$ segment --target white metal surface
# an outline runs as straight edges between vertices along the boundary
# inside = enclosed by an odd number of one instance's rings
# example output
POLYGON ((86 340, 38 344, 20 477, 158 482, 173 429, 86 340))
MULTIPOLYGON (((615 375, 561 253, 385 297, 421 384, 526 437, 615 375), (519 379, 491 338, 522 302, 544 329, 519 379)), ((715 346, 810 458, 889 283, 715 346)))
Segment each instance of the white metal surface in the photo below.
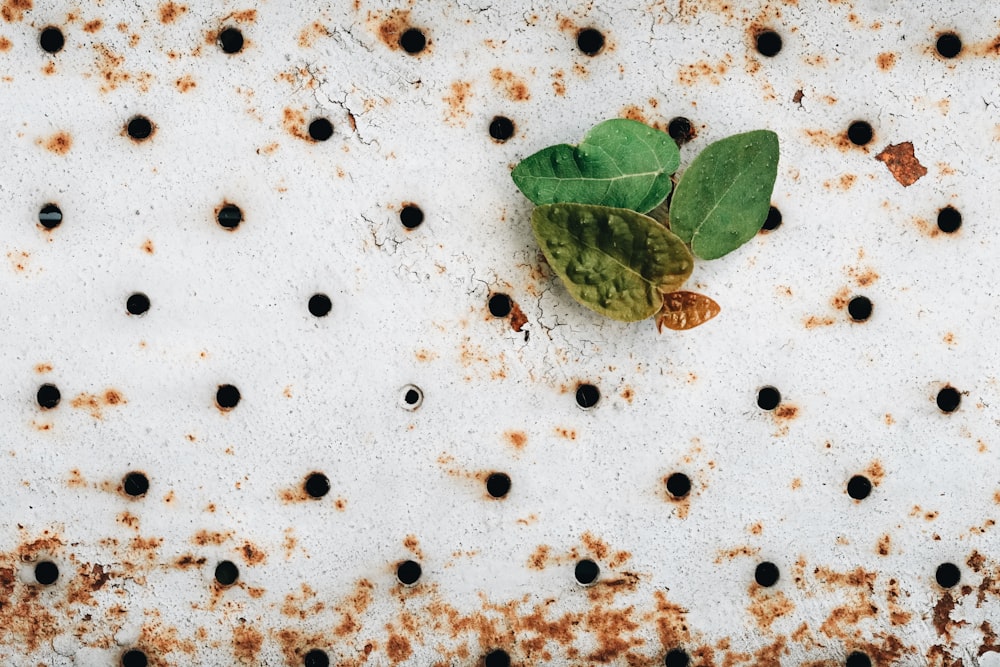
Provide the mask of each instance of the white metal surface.
POLYGON ((662 665, 669 650, 682 649, 694 665, 840 665, 855 651, 879 665, 997 665, 1000 649, 999 357, 994 353, 997 267, 998 13, 992 3, 786 0, 782 2, 378 2, 133 3, 2 0, 0 7, 0 221, 7 264, 0 269, 4 519, 0 525, 0 664, 115 665, 128 650, 142 651, 150 665, 225 664, 302 665, 315 648, 337 665, 473 665, 500 649, 517 665, 662 665), (663 127, 676 115, 691 118, 698 136, 682 148, 682 166, 712 140, 757 127, 778 131, 783 151, 774 199, 784 224, 724 259, 697 264, 691 284, 720 303, 722 315, 695 331, 658 335, 652 322, 624 326, 575 304, 540 260, 528 223, 530 207, 508 177, 515 161, 551 143, 577 141, 595 122, 624 114, 663 127), (875 155, 907 141, 927 174, 905 187, 875 155), (588 26, 603 31, 606 47, 592 58, 576 48, 577 33, 588 26), (760 29, 777 30, 784 48, 770 59, 753 48, 760 29), (934 51, 939 33, 959 33, 964 51, 949 61, 934 51), (843 136, 854 119, 872 123, 874 140, 859 148, 843 136), (134 142, 123 128, 138 113, 156 125, 148 141, 134 142), (873 300, 871 320, 851 322, 845 304, 858 294, 873 300), (41 29, 59 26, 66 46, 53 56, 38 47, 41 29), (427 49, 411 56, 397 42, 409 26, 425 32, 427 49), (122 479, 135 470, 147 475, 150 490, 136 499, 123 492, 122 479), (939 233, 936 212, 948 204, 962 212, 961 229, 939 233), (587 557, 601 567, 596 585, 579 586, 573 567, 587 557), (245 48, 230 56, 216 42, 225 26, 241 30, 245 48), (664 480, 677 471, 691 479, 690 496, 672 501, 664 480), (484 480, 497 470, 513 480, 506 498, 490 498, 484 480), (302 486, 312 471, 330 478, 330 494, 312 500, 302 486), (232 232, 215 222, 225 201, 240 207, 244 221, 232 232), (600 388, 599 405, 582 411, 573 397, 580 382, 600 388), (495 292, 511 295, 515 315, 493 318, 486 305, 495 292), (503 144, 487 131, 497 114, 514 120, 515 135, 503 144), (934 402, 948 384, 961 391, 961 407, 947 415, 934 402), (396 565, 419 561, 423 575, 413 587, 397 583, 396 565), (49 232, 36 223, 44 204, 58 204, 64 222, 49 232), (853 474, 875 483, 869 498, 853 501, 845 489, 853 474), (216 387, 230 382, 242 396, 231 411, 216 406, 216 387), (310 141, 307 123, 320 116, 334 124, 329 141, 310 141), (60 405, 44 411, 35 399, 43 382, 60 388, 60 405), (424 224, 407 232, 398 215, 407 202, 421 207, 424 224), (767 384, 782 392, 778 410, 760 410, 756 392, 767 384), (934 574, 946 561, 959 566, 961 581, 946 591, 934 574), (755 584, 755 567, 766 560, 780 568, 774 587, 755 584), (215 566, 228 559, 240 568, 234 586, 215 583, 215 566), (315 318, 306 306, 314 292, 330 295, 331 314, 315 318), (54 585, 37 584, 35 565, 47 560, 60 568, 54 585), (147 293, 152 307, 141 317, 125 311, 131 293, 147 293))

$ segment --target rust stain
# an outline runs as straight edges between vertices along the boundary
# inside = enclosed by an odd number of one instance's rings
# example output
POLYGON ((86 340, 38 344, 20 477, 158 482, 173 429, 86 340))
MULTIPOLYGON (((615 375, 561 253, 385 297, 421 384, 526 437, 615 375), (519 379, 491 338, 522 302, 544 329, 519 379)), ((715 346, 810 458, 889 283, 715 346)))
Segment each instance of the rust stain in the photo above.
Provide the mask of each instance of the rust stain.
POLYGON ((635 395, 634 390, 630 387, 626 386, 622 391, 620 395, 626 401, 631 404, 633 401, 635 395))
POLYGON ((25 11, 31 10, 33 6, 32 0, 4 0, 3 4, 0 8, 0 16, 5 21, 9 23, 23 20, 25 11))
POLYGON ((65 155, 71 150, 73 141, 71 135, 67 132, 61 131, 43 140, 38 140, 38 144, 43 146, 47 150, 58 155, 65 155))
POLYGON ((424 555, 419 546, 419 542, 416 536, 411 534, 405 537, 403 543, 404 548, 405 548, 415 555, 418 560, 424 560, 424 555))
POLYGON ((71 402, 72 407, 78 409, 84 409, 88 410, 93 418, 98 420, 103 419, 103 408, 110 407, 128 403, 119 391, 114 389, 107 389, 103 394, 99 394, 82 393, 73 398, 71 402))
POLYGON ((191 542, 198 546, 215 545, 221 545, 228 540, 232 538, 233 534, 231 531, 224 532, 200 530, 192 537, 191 542))
POLYGON ((527 435, 522 431, 507 431, 504 435, 509 444, 516 450, 521 450, 527 445, 527 435))
POLYGON ((511 300, 510 325, 513 331, 517 332, 521 332, 528 320, 527 318, 517 303, 512 298, 511 300))
POLYGON ((772 591, 753 582, 748 589, 751 601, 747 611, 753 618, 759 629, 765 632, 771 632, 771 628, 774 622, 780 618, 789 615, 795 610, 795 606, 789 598, 780 590, 772 591))
POLYGON ((191 74, 186 74, 175 81, 175 86, 181 93, 185 93, 198 85, 191 74))
POLYGON ((388 623, 387 628, 389 635, 387 641, 386 652, 389 659, 394 663, 402 662, 408 659, 412 654, 412 648, 409 641, 406 637, 396 634, 392 625, 388 623))
POLYGON ((947 641, 951 641, 951 632, 953 628, 967 625, 966 621, 956 620, 952 620, 951 615, 956 605, 956 602, 950 591, 945 591, 939 601, 935 604, 932 623, 939 636, 943 638, 947 641))
POLYGON ((319 38, 331 36, 329 28, 320 22, 316 21, 309 26, 305 28, 299 33, 298 40, 298 45, 302 48, 311 48, 319 38))
POLYGON ((266 554, 247 540, 240 549, 240 552, 243 559, 247 564, 252 566, 262 564, 266 562, 266 554))
POLYGON ((88 33, 92 34, 97 32, 102 29, 103 23, 100 19, 96 19, 88 22, 83 25, 83 30, 88 33))
POLYGON ((224 17, 223 21, 231 19, 239 23, 252 23, 256 21, 258 16, 256 9, 248 9, 246 10, 241 10, 232 12, 224 17))
POLYGON ((703 60, 693 64, 681 66, 678 73, 678 80, 680 84, 687 86, 693 86, 705 80, 712 85, 716 86, 721 83, 732 64, 732 57, 728 53, 723 59, 713 64, 703 60))
POLYGON ((873 486, 878 486, 883 481, 885 474, 884 468, 879 460, 874 460, 866 470, 866 473, 873 486))
POLYGON ((894 68, 898 56, 892 52, 883 52, 878 55, 876 59, 877 66, 883 71, 889 71, 894 68))
POLYGON ((849 138, 846 131, 839 133, 832 133, 824 129, 811 130, 807 128, 804 132, 808 140, 813 144, 817 146, 824 147, 833 146, 844 152, 855 149, 868 151, 868 145, 862 146, 855 145, 849 138))
POLYGON ((529 569, 542 570, 547 566, 551 548, 547 545, 542 544, 538 546, 528 559, 528 565, 529 569))
POLYGON ((724 561, 731 561, 741 557, 751 557, 760 553, 760 548, 745 545, 743 546, 725 550, 718 550, 714 562, 719 565, 724 561))
POLYGON ((159 5, 159 18, 161 23, 165 24, 169 24, 174 22, 182 15, 188 11, 188 7, 171 1, 159 5))
POLYGON ((783 403, 773 412, 775 419, 782 421, 790 421, 796 418, 799 412, 799 408, 793 404, 783 403))
POLYGON ((399 39, 405 31, 412 27, 410 19, 411 12, 408 10, 394 9, 386 14, 380 11, 375 13, 369 12, 367 16, 367 23, 370 29, 374 26, 374 32, 382 43, 392 50, 400 50, 399 39))
MULTIPOLYGON (((555 432, 559 437, 563 438, 568 440, 575 441, 577 437, 577 433, 575 429, 573 429, 562 427, 556 427, 555 432)), ((1000 492, 998 492, 998 503, 1000 503, 1000 492)))
POLYGON ((851 267, 847 269, 848 274, 856 283, 859 287, 867 287, 873 284, 880 276, 873 268, 869 267, 864 269, 860 269, 851 267))
POLYGON ((125 58, 113 51, 105 44, 94 44, 96 55, 96 67, 98 71, 98 78, 101 83, 99 92, 106 93, 112 91, 127 83, 133 83, 142 92, 148 92, 153 76, 149 72, 131 73, 123 69, 125 58))
POLYGON ((565 74, 563 70, 559 69, 552 73, 552 84, 553 91, 556 96, 564 96, 566 92, 565 79, 565 74))
POLYGON ((257 664, 257 655, 261 650, 263 642, 263 635, 252 627, 240 626, 233 627, 233 646, 235 657, 242 662, 252 664, 257 664))
POLYGON ((12 48, 13 44, 8 38, 4 37, 0 37, 0 52, 4 52, 8 51, 12 48))
POLYGON ((448 112, 445 119, 448 124, 453 126, 464 127, 467 121, 472 115, 467 106, 470 100, 473 96, 471 82, 463 81, 454 81, 450 87, 450 93, 443 98, 448 107, 448 112))
POLYGON ((31 257, 30 253, 23 251, 12 251, 7 253, 7 256, 10 261, 13 268, 17 273, 22 273, 26 271, 28 267, 28 261, 31 257))
POLYGON ((823 326, 830 326, 836 323, 835 319, 830 317, 821 317, 813 315, 808 317, 804 321, 804 325, 806 329, 811 329, 823 326))
POLYGON ((283 109, 283 128, 293 137, 306 141, 313 142, 312 138, 310 137, 306 128, 306 120, 302 111, 289 108, 283 109))
POLYGON ((526 82, 511 71, 500 69, 502 68, 493 68, 490 73, 492 82, 497 89, 505 93, 510 100, 515 101, 526 101, 530 99, 530 94, 526 82))
POLYGON ((70 471, 70 475, 66 485, 70 488, 83 488, 87 486, 87 481, 83 478, 82 473, 77 469, 75 468, 70 471))
POLYGON ((876 552, 881 556, 885 556, 889 555, 891 547, 891 540, 890 535, 886 534, 881 536, 878 540, 876 548, 876 552))
POLYGON ((927 173, 927 169, 915 158, 913 142, 903 142, 903 143, 887 146, 882 152, 875 156, 877 160, 883 162, 898 182, 905 187, 912 185, 927 173))

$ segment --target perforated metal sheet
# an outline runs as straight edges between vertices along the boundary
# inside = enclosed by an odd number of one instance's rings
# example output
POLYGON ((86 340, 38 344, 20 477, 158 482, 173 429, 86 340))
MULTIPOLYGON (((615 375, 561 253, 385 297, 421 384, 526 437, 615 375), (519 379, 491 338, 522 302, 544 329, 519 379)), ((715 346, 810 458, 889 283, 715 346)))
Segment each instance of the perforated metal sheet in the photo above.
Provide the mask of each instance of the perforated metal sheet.
POLYGON ((447 3, 297 2, 175 4, 2 0, 0 7, 0 219, 6 264, 0 268, 4 518, 0 525, 0 663, 7 665, 323 665, 504 665, 713 665, 1000 665, 998 358, 994 352, 997 268, 998 14, 993 3, 884 1, 447 3), (665 128, 673 116, 689 117, 698 136, 682 148, 682 169, 709 141, 762 126, 780 134, 782 154, 774 200, 783 224, 724 259, 697 264, 691 284, 723 305, 717 320, 689 332, 658 335, 651 322, 630 326, 602 319, 573 302, 539 257, 528 223, 530 207, 508 177, 515 161, 552 143, 577 141, 595 122, 619 115, 665 128), (593 27, 607 40, 594 57, 577 48, 579 30, 593 27), (780 54, 764 58, 754 45, 767 28, 783 37, 780 54), (958 58, 941 58, 935 40, 950 29, 962 38, 958 58), (855 119, 872 124, 873 141, 857 147, 844 134, 855 119), (38 41, 47 25, 61 29, 66 45, 50 56, 38 41), (963 218, 954 234, 938 230, 937 211, 950 204, 963 218), (871 319, 853 323, 846 306, 857 295, 873 301, 871 319), (314 471, 328 476, 330 493, 311 499, 303 484, 314 471), (510 475, 510 492, 495 500, 485 485, 492 471, 510 475), (125 127, 138 114, 153 122, 148 140, 132 141, 125 127), (598 387, 601 401, 585 411, 574 400, 581 382, 598 387), (580 586, 574 569, 585 558, 601 568, 595 585, 580 586), (412 55, 398 43, 408 28, 421 29, 427 47, 412 55), (396 565, 410 559, 422 567, 415 586, 399 584, 396 565), (497 292, 512 297, 513 314, 495 318, 486 304, 497 292), (227 55, 219 45, 225 27, 241 31, 243 50, 227 55), (489 136, 496 115, 513 120, 514 135, 502 143, 489 136), (690 494, 673 499, 665 481, 678 471, 690 479, 690 494), (961 392, 958 410, 945 414, 935 403, 948 385, 961 392), (957 565, 961 581, 946 590, 935 579, 941 563, 957 565), (219 209, 238 205, 243 221, 232 231, 217 224, 219 209), (239 388, 239 405, 221 410, 215 392, 226 383, 239 388), (63 223, 50 231, 37 222, 44 205, 58 205, 63 223), (874 485, 868 498, 852 500, 846 486, 858 474, 874 485), (59 388, 60 404, 43 410, 36 394, 46 382, 59 388), (148 492, 130 497, 123 479, 133 471, 146 475, 148 492), (149 312, 130 316, 125 305, 135 291, 149 295, 149 312), (755 582, 756 567, 774 563, 780 578, 769 588, 755 582), (420 207, 423 223, 408 231, 399 220, 404 205, 420 207), (226 560, 239 568, 235 584, 219 585, 215 567, 226 560), (318 117, 333 123, 329 140, 313 141, 308 126, 318 117), (333 310, 316 318, 307 305, 315 293, 328 294, 333 310), (777 410, 757 407, 764 385, 781 391, 777 410), (55 583, 44 581, 47 561, 59 568, 55 583))

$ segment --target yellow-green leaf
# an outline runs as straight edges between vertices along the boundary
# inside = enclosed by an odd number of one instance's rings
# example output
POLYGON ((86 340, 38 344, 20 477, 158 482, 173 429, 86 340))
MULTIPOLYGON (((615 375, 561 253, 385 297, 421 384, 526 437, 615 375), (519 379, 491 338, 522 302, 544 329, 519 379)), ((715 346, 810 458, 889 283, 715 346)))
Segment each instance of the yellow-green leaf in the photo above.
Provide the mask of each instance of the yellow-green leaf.
POLYGON ((601 123, 592 128, 578 146, 563 144, 551 146, 522 160, 512 172, 513 181, 531 201, 539 205, 568 202, 624 208, 642 212, 649 211, 666 198, 672 187, 671 176, 679 166, 679 151, 673 139, 666 133, 636 121, 625 119, 612 119, 601 123))
POLYGON ((564 203, 538 206, 532 214, 532 226, 537 240, 549 264, 562 279, 571 295, 581 303, 601 314, 622 321, 638 321, 654 315, 663 306, 663 294, 676 291, 688 279, 693 267, 693 258, 681 239, 651 218, 631 210, 582 204, 564 203))

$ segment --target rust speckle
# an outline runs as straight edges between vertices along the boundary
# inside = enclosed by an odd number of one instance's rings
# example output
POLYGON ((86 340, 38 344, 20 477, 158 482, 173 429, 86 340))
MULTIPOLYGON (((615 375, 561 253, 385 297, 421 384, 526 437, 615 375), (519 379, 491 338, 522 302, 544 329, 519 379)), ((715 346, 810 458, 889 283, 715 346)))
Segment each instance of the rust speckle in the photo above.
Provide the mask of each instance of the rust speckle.
POLYGON ((538 546, 535 550, 529 557, 528 562, 529 569, 542 570, 546 567, 549 557, 550 547, 544 544, 538 546))
POLYGON ((185 93, 198 85, 190 74, 186 74, 175 81, 175 86, 181 93, 185 93))
POLYGON ((58 155, 64 155, 68 153, 72 147, 72 138, 70 134, 64 131, 61 131, 44 140, 39 140, 39 143, 47 150, 58 155))
POLYGON ((374 27, 380 41, 392 50, 400 50, 399 40, 403 33, 411 27, 410 14, 409 10, 394 9, 386 15, 381 12, 368 14, 368 25, 374 27))
MULTIPOLYGON (((558 436, 565 439, 573 441, 577 439, 577 432, 573 429, 566 428, 562 427, 558 427, 554 430, 558 436)), ((1000 492, 998 492, 998 498, 997 502, 1000 503, 1000 492)))
POLYGON ((258 565, 266 562, 266 554, 249 542, 245 542, 240 549, 240 552, 243 559, 248 565, 258 565))
POLYGON ((762 534, 763 530, 763 525, 759 522, 754 524, 749 528, 749 532, 754 535, 758 535, 762 534))
POLYGON ((798 407, 792 404, 782 403, 774 412, 775 418, 781 421, 789 421, 795 419, 798 415, 798 407))
POLYGON ((246 663, 256 664, 257 660, 257 655, 260 651, 263 643, 263 635, 258 631, 250 627, 240 626, 233 627, 233 646, 235 657, 239 660, 246 663))
POLYGON ((884 163, 897 181, 905 187, 912 185, 927 173, 927 169, 915 158, 913 142, 905 142, 888 146, 880 153, 875 158, 884 163))
POLYGON ((956 604, 955 600, 950 592, 946 591, 935 605, 933 615, 933 625, 938 634, 946 640, 951 641, 951 628, 966 625, 966 621, 952 621, 951 616, 956 604))
POLYGON ((758 627, 765 632, 770 632, 772 624, 778 619, 793 612, 795 607, 791 600, 780 590, 772 591, 759 585, 755 582, 750 585, 749 590, 751 601, 748 611, 754 619, 758 627))
POLYGON ((417 557, 418 560, 424 560, 424 555, 419 546, 419 541, 415 535, 407 535, 403 542, 403 546, 417 557))
POLYGON ((889 555, 891 546, 891 540, 890 535, 886 534, 881 536, 878 540, 876 548, 877 553, 881 556, 885 556, 889 555))
POLYGON ((884 469, 880 461, 876 460, 870 464, 866 471, 868 477, 874 486, 878 486, 883 481, 885 474, 884 469))
POLYGON ((108 389, 102 395, 82 393, 73 398, 71 402, 72 407, 78 409, 84 409, 88 410, 93 418, 99 420, 103 418, 103 408, 111 406, 115 406, 127 403, 127 402, 120 392, 114 389, 108 389))
POLYGON ((88 22, 83 25, 83 30, 88 33, 92 34, 97 32, 102 29, 103 25, 103 21, 96 19, 88 22))
POLYGON ((159 18, 161 23, 165 24, 169 24, 174 22, 182 15, 188 11, 188 7, 171 1, 169 1, 159 6, 159 18))
POLYGON ((450 93, 442 99, 448 105, 448 112, 445 119, 448 124, 460 127, 464 127, 467 120, 472 115, 467 106, 469 101, 473 95, 471 82, 459 81, 454 81, 450 87, 450 93))
POLYGON ((844 152, 854 149, 868 150, 867 146, 856 146, 848 137, 846 131, 835 134, 823 129, 815 130, 806 129, 804 132, 806 136, 814 145, 822 147, 833 146, 844 152))
POLYGON ((630 387, 626 386, 621 393, 621 397, 629 403, 631 404, 634 398, 634 390, 630 387))
POLYGON ((152 78, 152 74, 145 72, 133 74, 123 69, 125 58, 113 51, 104 44, 95 44, 94 48, 96 52, 96 67, 98 71, 98 79, 100 83, 100 92, 105 93, 112 91, 127 83, 133 83, 142 92, 148 92, 152 78))
POLYGON ((515 450, 521 450, 527 445, 527 435, 522 431, 508 431, 504 434, 506 439, 515 450))
POLYGON ((21 21, 24 17, 24 12, 32 9, 33 5, 32 0, 4 0, 2 6, 0 6, 0 16, 4 21, 9 22, 21 21))
POLYGON ((566 92, 565 81, 565 75, 564 71, 560 69, 555 71, 552 75, 552 84, 553 92, 558 96, 564 96, 566 92))
POLYGON ((883 52, 878 55, 876 59, 877 66, 883 71, 890 71, 895 66, 897 58, 896 54, 891 52, 883 52))
POLYGON ((4 37, 0 37, 0 52, 4 52, 8 51, 12 48, 13 44, 8 38, 4 37))
POLYGON ((283 111, 283 126, 286 132, 296 138, 306 141, 314 141, 309 135, 306 129, 306 120, 302 111, 285 108, 283 111))
POLYGON ((152 239, 148 239, 142 244, 141 248, 144 252, 151 255, 155 253, 155 248, 152 239))
POLYGON ((732 57, 727 54, 723 59, 714 64, 704 61, 700 61, 690 65, 682 66, 679 70, 678 75, 678 79, 681 84, 687 86, 693 86, 701 82, 703 79, 716 86, 720 84, 731 67, 732 61, 732 57))
POLYGON ((232 533, 228 531, 224 533, 223 532, 200 530, 192 537, 192 543, 198 546, 215 545, 220 545, 232 537, 232 533))
POLYGON ((409 640, 405 637, 394 633, 392 625, 388 625, 389 635, 386 647, 386 652, 389 659, 394 663, 402 662, 408 659, 412 653, 412 649, 409 640))
POLYGON ((52 372, 53 368, 52 363, 40 363, 35 366, 35 372, 41 374, 52 372))
POLYGON ((810 316, 804 320, 804 325, 807 329, 811 329, 823 326, 830 326, 836 323, 835 322, 834 318, 828 317, 810 316))
POLYGON ((526 101, 530 99, 530 94, 527 85, 524 80, 516 75, 512 72, 498 68, 491 69, 491 78, 495 87, 499 90, 505 92, 508 98, 513 101, 526 101))
POLYGON ((309 26, 305 28, 299 33, 298 40, 298 45, 302 48, 312 48, 317 39, 331 35, 329 28, 320 22, 316 21, 309 26))

